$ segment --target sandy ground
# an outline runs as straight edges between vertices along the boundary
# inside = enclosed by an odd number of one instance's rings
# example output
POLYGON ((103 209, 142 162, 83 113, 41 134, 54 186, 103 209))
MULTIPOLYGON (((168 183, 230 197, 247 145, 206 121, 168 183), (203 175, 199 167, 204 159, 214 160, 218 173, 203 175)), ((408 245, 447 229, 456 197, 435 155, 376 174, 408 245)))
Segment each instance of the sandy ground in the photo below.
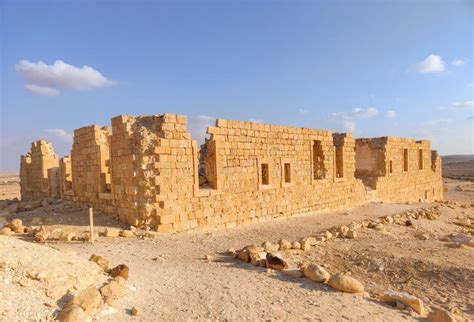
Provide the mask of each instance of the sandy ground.
MULTIPOLYGON (((223 231, 165 234, 152 239, 100 237, 96 244, 77 242, 47 244, 63 252, 73 251, 86 260, 93 254, 99 254, 108 258, 112 265, 125 264, 130 267, 129 293, 114 305, 115 310, 105 312, 97 317, 99 321, 208 319, 217 320, 266 320, 379 321, 418 320, 417 316, 363 296, 335 292, 330 287, 307 280, 267 272, 267 270, 237 261, 223 252, 229 248, 237 249, 246 245, 266 241, 277 241, 282 238, 294 240, 317 234, 335 225, 347 224, 428 205, 380 204, 368 204, 345 215, 341 212, 320 214, 238 227, 223 231), (140 308, 140 316, 131 316, 129 310, 134 306, 140 308), (203 260, 207 254, 214 256, 212 261, 203 260)), ((437 237, 454 232, 474 233, 452 223, 460 216, 473 216, 472 209, 442 207, 442 219, 435 221, 417 221, 417 227, 391 226, 386 232, 364 231, 357 240, 335 240, 304 254, 292 254, 289 258, 295 261, 303 259, 327 265, 331 273, 350 271, 371 290, 390 288, 409 292, 423 299, 427 305, 435 305, 457 310, 467 319, 473 317, 472 284, 474 261, 473 248, 448 249, 437 237), (421 240, 415 236, 418 228, 431 234, 429 240, 421 240)), ((64 228, 82 230, 87 230, 87 211, 74 208, 49 206, 18 214, 26 223, 36 216, 46 217, 49 224, 64 228)), ((449 181, 447 198, 468 204, 474 203, 474 192, 456 190, 459 182, 449 181)), ((100 230, 107 226, 122 227, 112 216, 98 214, 96 220, 100 230)))

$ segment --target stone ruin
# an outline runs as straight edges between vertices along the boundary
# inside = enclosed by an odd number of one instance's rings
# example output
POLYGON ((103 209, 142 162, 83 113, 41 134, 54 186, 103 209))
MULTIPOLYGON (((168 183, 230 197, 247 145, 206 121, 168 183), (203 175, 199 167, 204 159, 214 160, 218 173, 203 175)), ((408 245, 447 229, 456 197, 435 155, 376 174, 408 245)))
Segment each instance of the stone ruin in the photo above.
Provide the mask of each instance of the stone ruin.
POLYGON ((334 134, 328 131, 219 119, 206 131, 210 136, 201 148, 188 132, 186 116, 171 114, 148 116, 119 116, 112 119, 112 127, 88 126, 75 130, 71 155, 58 159, 50 143, 43 141, 34 142, 29 153, 21 158, 21 199, 38 199, 48 197, 60 197, 80 205, 90 205, 104 212, 117 215, 120 220, 132 225, 164 232, 214 228, 229 228, 238 225, 294 216, 350 208, 374 201, 393 202, 415 202, 441 200, 443 196, 440 158, 427 141, 390 137, 356 139, 349 133, 334 134))

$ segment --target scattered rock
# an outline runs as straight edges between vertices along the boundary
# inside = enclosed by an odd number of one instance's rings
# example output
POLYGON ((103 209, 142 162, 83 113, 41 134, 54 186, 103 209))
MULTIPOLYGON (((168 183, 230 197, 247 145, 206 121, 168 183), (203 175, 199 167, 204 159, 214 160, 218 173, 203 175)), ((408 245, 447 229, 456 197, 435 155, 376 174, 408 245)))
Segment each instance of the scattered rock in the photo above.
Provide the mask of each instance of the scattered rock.
POLYGON ((461 218, 460 220, 459 218, 458 224, 465 227, 470 227, 471 225, 471 220, 468 218, 461 218))
POLYGON ((136 306, 132 307, 131 311, 131 315, 136 316, 138 316, 140 314, 140 310, 136 307, 134 307, 136 306))
POLYGON ((404 292, 400 292, 389 290, 384 292, 380 298, 381 302, 390 302, 394 303, 398 301, 412 308, 419 314, 424 317, 426 314, 423 303, 423 301, 419 299, 414 296, 404 292))
POLYGON ((76 237, 76 233, 72 231, 68 232, 63 232, 59 238, 60 241, 71 241, 76 237))
POLYGON ((288 267, 288 263, 278 254, 273 254, 267 253, 266 257, 266 261, 267 267, 268 268, 276 270, 280 270, 287 269, 288 267))
POLYGON ((118 299, 125 295, 125 289, 124 284, 121 283, 115 280, 112 280, 111 282, 100 288, 100 292, 103 297, 104 297, 104 301, 108 304, 111 305, 118 299))
POLYGON ((350 239, 356 239, 357 237, 357 232, 355 230, 351 229, 347 232, 347 236, 346 237, 350 239))
POLYGON ((265 252, 270 253, 278 251, 280 249, 280 245, 276 243, 269 242, 265 242, 262 244, 262 248, 263 246, 265 252))
POLYGON ((129 230, 123 230, 120 232, 120 236, 123 237, 128 238, 133 237, 135 236, 133 231, 129 230))
POLYGON ((290 241, 283 239, 282 238, 279 242, 280 248, 280 250, 287 250, 292 248, 292 245, 290 241))
POLYGON ((57 320, 61 322, 86 322, 87 320, 87 316, 83 309, 80 306, 76 305, 71 305, 63 309, 56 319, 57 320))
POLYGON ((262 260, 264 264, 266 260, 267 253, 262 251, 263 252, 249 252, 250 259, 250 263, 256 266, 262 265, 262 260))
POLYGON ((44 227, 42 227, 36 232, 35 237, 35 241, 40 242, 45 242, 48 238, 50 234, 49 232, 44 229, 44 227))
POLYGON ((128 280, 129 272, 129 267, 123 264, 120 264, 112 269, 110 273, 111 276, 114 277, 119 276, 125 279, 126 280, 128 280))
POLYGON ((212 261, 214 258, 214 256, 208 254, 206 255, 205 256, 205 260, 210 261, 212 261))
MULTIPOLYGON (((108 237, 119 237, 120 233, 120 230, 116 228, 112 228, 108 227, 105 230, 105 236, 108 237)), ((125 235, 124 237, 126 237, 125 235)))
POLYGON ((427 316, 427 322, 454 322, 457 320, 456 319, 453 314, 441 308, 434 308, 433 311, 429 312, 427 316))
POLYGON ((309 238, 304 238, 300 240, 301 249, 306 251, 307 250, 311 249, 311 240, 310 242, 309 238))
POLYGON ((6 236, 10 236, 14 234, 13 233, 11 229, 12 228, 6 227, 4 227, 0 229, 0 235, 6 236))
POLYGON ((341 291, 351 293, 363 293, 364 291, 364 287, 359 281, 352 277, 341 273, 334 275, 329 279, 329 285, 334 288, 341 291))
POLYGON ((293 241, 292 243, 292 247, 290 248, 295 249, 301 249, 301 244, 297 241, 293 241))
POLYGON ((331 239, 333 236, 331 232, 327 231, 325 231, 323 235, 326 239, 327 240, 331 239))
POLYGON ((95 286, 93 284, 87 288, 74 297, 65 307, 73 306, 77 306, 81 307, 84 311, 86 315, 91 315, 98 311, 102 303, 101 295, 95 286))
POLYGON ((236 250, 234 248, 230 248, 226 250, 226 254, 233 255, 237 254, 236 253, 236 250))
POLYGON ((326 270, 326 269, 319 265, 314 264, 310 264, 304 268, 304 275, 311 280, 320 283, 325 283, 329 280, 331 276, 330 275, 326 270))
POLYGON ((109 268, 109 263, 108 259, 102 256, 94 254, 93 253, 89 259, 89 261, 95 262, 98 266, 102 268, 103 271, 107 272, 109 268))

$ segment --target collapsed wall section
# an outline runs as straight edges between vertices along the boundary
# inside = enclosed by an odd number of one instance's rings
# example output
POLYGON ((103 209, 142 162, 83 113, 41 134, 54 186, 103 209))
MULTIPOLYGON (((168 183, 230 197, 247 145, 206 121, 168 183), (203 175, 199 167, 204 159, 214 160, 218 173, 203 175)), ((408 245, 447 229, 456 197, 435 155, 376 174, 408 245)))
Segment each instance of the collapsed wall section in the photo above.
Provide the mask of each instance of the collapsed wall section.
POLYGON ((89 204, 101 210, 111 212, 115 211, 111 187, 110 158, 110 151, 109 147, 110 131, 109 127, 100 127, 96 125, 91 125, 74 130, 73 147, 71 151, 71 165, 73 201, 83 204, 89 204))
POLYGON ((440 167, 441 160, 436 151, 432 151, 430 142, 425 140, 419 141, 411 139, 388 137, 369 139, 357 139, 356 150, 356 175, 372 188, 377 190, 377 194, 380 200, 392 202, 412 202, 442 200, 443 196, 443 191, 440 167))
POLYGON ((21 197, 23 200, 36 199, 40 199, 48 197, 54 197, 59 196, 59 178, 58 173, 59 167, 58 158, 54 151, 52 144, 43 140, 39 140, 32 143, 30 152, 23 156, 21 156, 20 171, 21 191, 21 197))

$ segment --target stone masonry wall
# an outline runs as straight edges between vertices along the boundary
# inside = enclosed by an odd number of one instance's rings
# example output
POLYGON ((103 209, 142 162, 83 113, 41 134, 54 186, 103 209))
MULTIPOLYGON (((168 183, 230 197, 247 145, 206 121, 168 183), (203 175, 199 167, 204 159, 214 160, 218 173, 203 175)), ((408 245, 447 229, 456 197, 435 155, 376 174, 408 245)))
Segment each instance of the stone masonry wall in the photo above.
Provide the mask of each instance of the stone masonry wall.
MULTIPOLYGON (((372 156, 372 170, 367 172, 356 171, 357 174, 362 174, 370 177, 371 186, 377 190, 377 195, 380 200, 393 202, 411 202, 443 200, 443 191, 441 175, 441 160, 436 151, 431 151, 431 146, 429 141, 417 141, 413 139, 409 139, 390 137, 382 137, 384 138, 366 139, 357 139, 356 148, 356 159, 358 168, 367 170, 367 155, 372 156), (371 153, 367 153, 367 149, 371 149, 371 153)), ((366 181, 367 177, 362 180, 366 181)))
POLYGON ((110 152, 109 147, 110 131, 108 127, 101 128, 96 125, 91 125, 74 131, 73 147, 71 151, 72 184, 73 196, 73 201, 83 204, 90 204, 101 210, 112 212, 115 210, 114 205, 111 185, 110 162, 110 152))
POLYGON ((23 156, 21 156, 20 173, 21 198, 25 200, 34 199, 39 199, 49 197, 55 197, 59 195, 59 178, 57 174, 59 164, 58 163, 58 158, 54 151, 52 144, 42 140, 40 140, 32 143, 30 152, 23 156))
MULTIPOLYGON (((229 228, 237 225, 293 216, 354 207, 370 201, 381 200, 389 202, 399 202, 442 199, 442 188, 440 158, 430 147, 430 142, 396 138, 354 139, 350 133, 334 133, 313 129, 291 127, 218 119, 215 125, 208 128, 209 138, 200 151, 197 143, 188 132, 186 116, 170 114, 137 117, 125 115, 112 118, 112 130, 94 125, 75 130, 71 158, 61 158, 60 171, 50 170, 50 178, 58 177, 58 192, 50 188, 49 193, 72 199, 79 204, 90 204, 103 211, 117 214, 120 220, 139 227, 150 227, 161 232, 216 228, 229 228)), ((33 194, 39 187, 31 174, 38 153, 30 153, 21 159, 22 192, 33 194)))

